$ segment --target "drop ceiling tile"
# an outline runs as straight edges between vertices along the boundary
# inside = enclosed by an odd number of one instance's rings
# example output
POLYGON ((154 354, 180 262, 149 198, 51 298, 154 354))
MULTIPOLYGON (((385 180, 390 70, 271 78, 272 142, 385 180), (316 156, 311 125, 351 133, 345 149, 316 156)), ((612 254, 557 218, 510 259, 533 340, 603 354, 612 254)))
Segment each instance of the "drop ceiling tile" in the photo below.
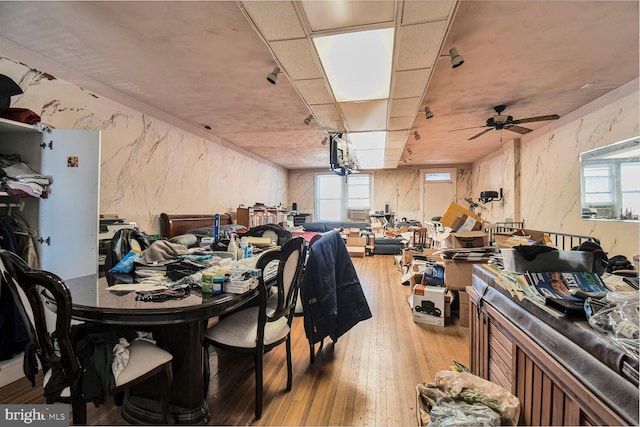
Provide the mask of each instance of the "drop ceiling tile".
POLYGON ((411 97, 413 98, 392 99, 390 103, 390 117, 410 116, 413 117, 420 106, 421 98, 419 97, 411 97))
POLYGON ((265 39, 269 41, 299 38, 304 38, 306 36, 292 3, 283 1, 268 2, 264 1, 245 1, 240 3, 245 9, 265 39))
POLYGON ((439 56, 446 28, 446 21, 439 21, 402 27, 398 31, 398 39, 397 44, 398 55, 395 70, 398 71, 432 67, 439 56))
POLYGON ((313 79, 311 80, 298 80, 294 82, 295 85, 298 89, 301 95, 310 105, 321 104, 326 104, 334 102, 333 96, 332 95, 323 79, 313 79))
POLYGON ((453 0, 423 0, 419 1, 403 1, 402 25, 415 23, 432 21, 436 20, 447 19, 452 12, 456 2, 453 0))
POLYGON ((400 131, 391 131, 387 133, 387 141, 399 141, 403 143, 404 145, 404 142, 408 136, 409 134, 409 130, 402 130, 400 131))
POLYGON ((341 118, 335 104, 322 104, 320 105, 314 105, 312 108, 314 115, 319 118, 323 121, 340 121, 341 118))
POLYGON ((391 27, 395 22, 395 1, 359 1, 345 0, 337 1, 303 1, 301 4, 312 32, 352 28, 372 24, 388 23, 391 27))
POLYGON ((421 97, 426 87, 431 69, 419 69, 415 70, 403 71, 394 73, 392 85, 392 98, 406 98, 418 96, 421 97))
POLYGON ((387 144, 386 145, 387 149, 398 149, 402 150, 405 144, 405 141, 403 140, 387 140, 387 144))
POLYGON ((351 131, 364 131, 385 130, 387 123, 388 100, 373 100, 375 101, 340 103, 339 105, 345 119, 347 128, 351 131))
POLYGON ((379 168, 383 167, 384 163, 384 150, 357 150, 356 154, 358 161, 359 166, 364 169, 373 168, 379 168))
POLYGON ((412 127, 412 123, 413 117, 406 116, 402 117, 393 117, 389 119, 389 130, 398 130, 409 129, 412 127))
POLYGON ((403 151, 401 148, 387 148, 385 151, 385 157, 390 157, 388 158, 394 157, 399 158, 401 155, 403 151))
POLYGON ((270 44, 276 57, 288 76, 293 80, 322 79, 323 75, 315 54, 310 42, 306 39, 298 39, 296 40, 277 41, 270 44))

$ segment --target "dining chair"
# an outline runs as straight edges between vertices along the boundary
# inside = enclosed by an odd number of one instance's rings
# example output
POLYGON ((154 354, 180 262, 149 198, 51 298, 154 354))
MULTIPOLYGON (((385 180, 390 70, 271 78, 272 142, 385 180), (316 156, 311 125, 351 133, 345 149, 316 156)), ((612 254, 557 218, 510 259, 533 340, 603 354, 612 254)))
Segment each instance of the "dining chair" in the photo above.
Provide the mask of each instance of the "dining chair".
POLYGON ((431 240, 429 236, 428 230, 425 226, 420 228, 413 229, 413 235, 412 242, 414 247, 431 248, 431 240))
MULTIPOLYGON (((22 259, 15 254, 6 250, 0 250, 0 272, 2 276, 2 282, 7 284, 12 294, 21 317, 24 320, 31 345, 43 368, 47 367, 43 380, 43 388, 47 388, 49 381, 63 381, 59 398, 47 397, 48 403, 60 402, 71 404, 73 425, 85 425, 87 414, 86 404, 94 399, 87 399, 75 385, 82 369, 73 346, 71 335, 72 296, 66 283, 56 275, 47 271, 31 269, 22 259)), ((133 340, 128 347, 130 360, 114 379, 115 387, 108 392, 114 396, 120 396, 131 387, 145 381, 162 372, 161 403, 161 424, 172 424, 173 420, 169 412, 169 405, 173 374, 172 367, 172 354, 145 340, 133 340)))
POLYGON ((244 308, 224 318, 206 330, 203 337, 206 358, 208 359, 208 346, 212 345, 232 352, 249 353, 254 355, 255 371, 255 417, 260 420, 262 414, 263 392, 263 354, 283 343, 286 343, 287 376, 287 391, 291 391, 293 375, 291 347, 291 328, 306 249, 305 240, 301 237, 294 237, 283 244, 280 249, 275 249, 257 260, 256 268, 263 270, 275 260, 279 263, 274 286, 278 287, 276 294, 271 294, 263 278, 259 279, 258 287, 259 297, 258 305, 244 308), (277 295, 276 302, 272 308, 268 301, 271 295, 277 295))

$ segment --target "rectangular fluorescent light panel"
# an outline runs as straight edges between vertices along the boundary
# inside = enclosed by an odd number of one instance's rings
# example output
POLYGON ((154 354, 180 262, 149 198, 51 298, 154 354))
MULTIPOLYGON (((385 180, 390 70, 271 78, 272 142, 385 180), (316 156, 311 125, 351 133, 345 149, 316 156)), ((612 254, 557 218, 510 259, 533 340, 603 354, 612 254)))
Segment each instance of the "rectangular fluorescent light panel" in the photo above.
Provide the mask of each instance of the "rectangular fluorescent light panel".
POLYGON ((394 28, 383 29, 339 34, 326 36, 314 37, 313 41, 337 102, 359 101, 389 98, 393 54, 394 34, 394 28))
POLYGON ((378 169, 384 167, 384 150, 356 150, 356 154, 358 162, 360 169, 378 169))
POLYGON ((386 132, 352 132, 347 135, 355 151, 358 162, 360 168, 369 169, 384 168, 384 162, 386 139, 386 132))
POLYGON ((379 150, 385 148, 386 132, 349 132, 347 136, 355 150, 379 150))

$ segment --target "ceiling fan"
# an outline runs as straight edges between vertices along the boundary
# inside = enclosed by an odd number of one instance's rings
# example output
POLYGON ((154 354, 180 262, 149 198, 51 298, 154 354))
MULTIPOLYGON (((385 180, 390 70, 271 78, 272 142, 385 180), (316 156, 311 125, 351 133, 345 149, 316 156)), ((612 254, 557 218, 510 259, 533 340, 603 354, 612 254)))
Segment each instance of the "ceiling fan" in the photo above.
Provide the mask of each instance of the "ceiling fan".
POLYGON ((521 134, 525 134, 530 132, 533 130, 519 125, 523 123, 528 123, 542 121, 555 120, 559 118, 558 114, 532 117, 520 119, 513 119, 513 117, 509 115, 502 115, 502 112, 506 109, 506 105, 498 105, 492 108, 497 114, 489 118, 484 126, 479 126, 452 130, 455 131, 484 127, 488 128, 467 139, 469 140, 473 140, 494 129, 499 130, 506 129, 521 134))

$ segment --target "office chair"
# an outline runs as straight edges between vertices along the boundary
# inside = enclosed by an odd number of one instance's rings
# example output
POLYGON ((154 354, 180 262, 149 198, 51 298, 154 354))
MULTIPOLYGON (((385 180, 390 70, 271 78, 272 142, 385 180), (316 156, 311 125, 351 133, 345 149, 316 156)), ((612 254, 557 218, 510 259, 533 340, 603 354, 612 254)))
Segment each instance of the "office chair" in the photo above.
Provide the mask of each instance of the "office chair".
MULTIPOLYGON (((259 294, 259 305, 244 308, 222 319, 215 325, 206 330, 203 339, 206 360, 208 360, 208 344, 233 352, 250 353, 254 354, 256 391, 255 402, 255 417, 260 420, 262 414, 263 392, 263 354, 283 343, 286 343, 287 373, 287 391, 291 391, 293 374, 291 350, 291 327, 305 255, 306 247, 303 237, 294 237, 284 243, 280 249, 275 249, 258 260, 256 267, 263 270, 276 259, 278 263, 278 268, 275 286, 278 288, 275 309, 269 308, 268 300, 271 295, 262 277, 259 280, 258 288, 259 294)), ((208 383, 208 374, 205 378, 205 383, 208 383)))
MULTIPOLYGON (((0 250, 0 272, 2 276, 2 282, 7 284, 13 296, 19 312, 25 323, 30 342, 43 367, 51 368, 44 374, 43 387, 47 386, 49 380, 55 377, 64 380, 59 398, 54 399, 50 397, 46 399, 71 404, 74 425, 86 425, 87 403, 92 400, 83 397, 80 390, 74 386, 82 368, 78 362, 71 338, 71 323, 72 297, 69 289, 62 279, 50 272, 31 269, 23 260, 13 253, 5 250, 0 250), (55 316, 55 321, 49 327, 47 319, 55 316)), ((161 402, 162 424, 172 424, 173 420, 169 413, 169 405, 172 380, 172 355, 166 351, 145 340, 133 340, 129 347, 129 361, 115 379, 115 387, 109 391, 111 395, 120 395, 132 386, 143 382, 159 373, 163 375, 161 402)))

